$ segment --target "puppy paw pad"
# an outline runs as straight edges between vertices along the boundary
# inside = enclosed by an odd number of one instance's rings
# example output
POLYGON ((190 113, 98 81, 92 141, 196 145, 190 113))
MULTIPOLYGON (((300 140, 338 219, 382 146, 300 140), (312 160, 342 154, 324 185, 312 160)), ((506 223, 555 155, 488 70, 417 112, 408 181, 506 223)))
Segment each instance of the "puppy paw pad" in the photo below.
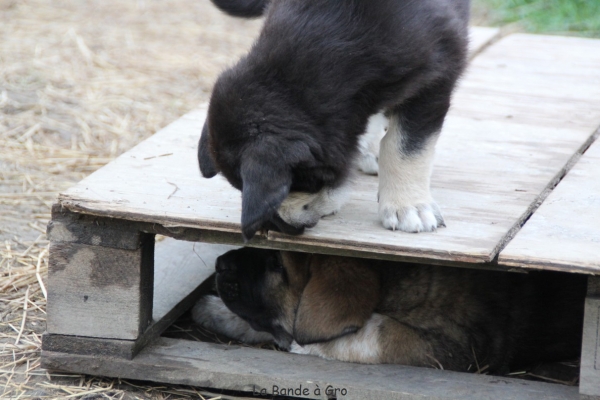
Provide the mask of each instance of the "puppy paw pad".
POLYGON ((384 227, 388 229, 412 233, 425 232, 433 232, 439 227, 445 227, 445 223, 438 206, 434 203, 430 204, 419 204, 415 206, 402 206, 398 207, 393 205, 381 205, 379 214, 384 227))

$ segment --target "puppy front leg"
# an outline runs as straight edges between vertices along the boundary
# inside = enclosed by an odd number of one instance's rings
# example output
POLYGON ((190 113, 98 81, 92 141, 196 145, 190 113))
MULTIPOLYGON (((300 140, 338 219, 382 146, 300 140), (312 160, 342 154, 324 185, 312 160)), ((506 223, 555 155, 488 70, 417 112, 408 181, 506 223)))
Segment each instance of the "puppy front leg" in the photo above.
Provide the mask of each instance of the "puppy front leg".
POLYGON ((429 366, 436 365, 431 346, 428 342, 422 339, 414 329, 386 316, 374 313, 364 326, 358 331, 327 342, 306 345, 302 346, 293 341, 290 351, 294 353, 316 355, 326 359, 369 364, 388 363, 418 366, 429 366))
POLYGON ((433 199, 430 192, 430 179, 434 154, 434 150, 438 135, 431 135, 423 144, 422 148, 412 153, 404 151, 402 147, 402 130, 398 118, 394 117, 390 122, 390 128, 381 143, 379 171, 379 215, 384 227, 393 230, 400 230, 406 232, 431 232, 445 225, 440 209, 433 199))
POLYGON ((379 170, 379 164, 380 143, 388 129, 388 120, 383 113, 379 113, 370 117, 368 122, 366 131, 359 139, 359 154, 356 162, 358 169, 366 174, 373 175, 377 175, 379 170))
POLYGON ((385 228, 410 232, 430 232, 446 225, 440 210, 430 194, 430 183, 435 147, 449 104, 450 92, 429 90, 408 101, 406 105, 396 107, 392 112, 387 133, 381 142, 379 166, 379 216, 385 228))
POLYGON ((212 295, 206 295, 199 299, 192 309, 192 318, 196 324, 212 332, 220 334, 244 343, 253 344, 269 342, 275 342, 274 337, 270 334, 266 332, 260 332, 253 329, 250 324, 228 309, 220 297, 212 295))

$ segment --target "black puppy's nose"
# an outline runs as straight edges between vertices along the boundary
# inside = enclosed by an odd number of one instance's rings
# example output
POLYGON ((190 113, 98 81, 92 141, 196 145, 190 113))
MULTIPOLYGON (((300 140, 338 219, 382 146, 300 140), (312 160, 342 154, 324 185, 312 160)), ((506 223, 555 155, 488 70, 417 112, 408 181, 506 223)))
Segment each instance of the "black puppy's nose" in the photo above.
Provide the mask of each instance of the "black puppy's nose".
POLYGON ((235 263, 228 262, 219 257, 217 260, 215 270, 216 268, 216 272, 221 273, 225 271, 235 271, 236 267, 235 268, 235 263))

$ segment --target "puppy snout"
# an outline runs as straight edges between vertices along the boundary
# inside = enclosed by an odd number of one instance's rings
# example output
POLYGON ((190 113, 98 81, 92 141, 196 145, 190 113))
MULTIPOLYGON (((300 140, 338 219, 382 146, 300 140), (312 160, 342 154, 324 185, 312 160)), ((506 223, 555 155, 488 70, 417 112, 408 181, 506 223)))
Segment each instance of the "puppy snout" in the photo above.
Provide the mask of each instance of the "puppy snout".
MULTIPOLYGON (((268 229, 272 229, 277 231, 291 235, 301 235, 304 231, 304 226, 298 227, 292 225, 283 220, 279 214, 275 214, 272 218, 270 222, 267 227, 268 229)), ((313 226, 317 224, 315 223, 313 226)))
POLYGON ((222 287, 222 291, 224 295, 227 299, 234 299, 239 297, 239 286, 237 282, 223 282, 222 287))
POLYGON ((216 266, 215 268, 217 273, 222 273, 228 271, 234 272, 236 269, 235 263, 231 263, 224 260, 218 257, 217 261, 216 266))

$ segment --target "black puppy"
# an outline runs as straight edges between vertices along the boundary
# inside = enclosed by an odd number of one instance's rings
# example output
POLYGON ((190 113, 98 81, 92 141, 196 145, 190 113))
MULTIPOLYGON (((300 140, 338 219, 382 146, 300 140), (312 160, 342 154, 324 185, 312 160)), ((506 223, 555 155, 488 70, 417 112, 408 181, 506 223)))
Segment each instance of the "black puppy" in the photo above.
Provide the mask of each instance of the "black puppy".
POLYGON ((430 177, 435 144, 449 106, 452 90, 466 63, 469 0, 355 0, 349 1, 307 0, 212 0, 218 7, 233 15, 252 17, 267 13, 263 29, 249 54, 220 76, 214 87, 199 149, 200 170, 206 178, 221 172, 233 186, 242 191, 242 229, 245 239, 249 239, 261 228, 275 228, 292 233, 300 233, 304 227, 315 225, 321 216, 337 212, 343 202, 344 187, 356 155, 359 136, 364 133, 369 117, 383 111, 389 118, 389 129, 381 144, 379 163, 379 215, 385 228, 410 232, 432 231, 445 223, 430 193, 430 177))

